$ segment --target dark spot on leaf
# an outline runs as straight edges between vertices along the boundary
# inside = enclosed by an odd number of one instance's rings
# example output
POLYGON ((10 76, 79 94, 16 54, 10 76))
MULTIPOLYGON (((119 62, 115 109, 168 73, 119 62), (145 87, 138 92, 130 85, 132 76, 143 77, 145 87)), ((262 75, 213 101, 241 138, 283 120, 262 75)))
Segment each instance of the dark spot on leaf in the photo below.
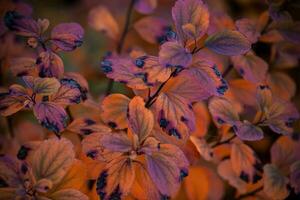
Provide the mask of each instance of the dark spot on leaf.
POLYGON ((169 123, 168 120, 164 119, 166 118, 162 118, 159 120, 159 124, 161 128, 166 128, 167 127, 169 123))
POLYGON ((81 132, 85 135, 89 135, 94 132, 90 129, 86 128, 82 128, 81 130, 80 128, 80 132, 81 132))
POLYGON ((94 159, 95 159, 95 158, 97 155, 98 151, 96 150, 91 150, 87 152, 86 155, 86 156, 91 158, 94 159))
POLYGON ((112 65, 111 61, 105 60, 104 59, 101 63, 101 68, 104 73, 109 73, 113 71, 112 66, 112 65))
POLYGON ((27 168, 26 164, 23 163, 21 166, 21 172, 24 174, 26 174, 28 170, 28 166, 27 168))
POLYGON ((97 123, 93 120, 91 119, 85 119, 84 121, 86 125, 93 125, 97 123))
POLYGON ((177 139, 181 139, 182 138, 180 133, 179 132, 176 128, 171 128, 168 132, 170 136, 173 136, 177 138, 177 139))
POLYGON ((119 184, 116 188, 111 194, 109 198, 109 200, 121 200, 122 193, 121 192, 119 188, 119 184))
POLYGON ((110 121, 109 123, 108 121, 108 126, 112 128, 116 128, 117 126, 118 125, 114 122, 110 121))
POLYGON ((93 179, 89 179, 87 182, 87 186, 88 190, 92 191, 90 190, 92 190, 94 185, 96 182, 97 181, 93 179))
POLYGON ((246 175, 246 173, 242 171, 239 177, 243 180, 248 183, 249 181, 249 177, 247 173, 246 175))
POLYGON ((184 178, 188 176, 188 171, 185 169, 181 169, 180 172, 180 181, 179 179, 180 183, 183 179, 184 178))
POLYGON ((26 159, 26 158, 28 154, 28 150, 29 152, 30 148, 28 148, 22 145, 19 150, 17 154, 17 158, 20 160, 22 160, 26 159))

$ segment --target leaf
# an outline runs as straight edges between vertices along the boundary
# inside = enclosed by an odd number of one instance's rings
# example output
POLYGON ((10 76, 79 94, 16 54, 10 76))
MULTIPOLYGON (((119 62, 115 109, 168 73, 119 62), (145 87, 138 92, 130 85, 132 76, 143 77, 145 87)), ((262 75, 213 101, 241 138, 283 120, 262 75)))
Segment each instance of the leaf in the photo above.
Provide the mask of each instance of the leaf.
POLYGON ((87 164, 80 160, 78 160, 76 159, 71 166, 67 172, 64 176, 60 181, 60 182, 53 187, 51 191, 54 192, 60 191, 60 190, 72 188, 73 189, 79 190, 82 191, 86 184, 85 180, 89 179, 88 178, 87 169, 87 164))
POLYGON ((130 101, 129 106, 128 119, 129 127, 138 137, 139 141, 142 142, 149 136, 154 126, 154 117, 152 112, 146 108, 145 109, 145 104, 143 99, 138 96, 136 96, 130 101))
POLYGON ((11 60, 10 65, 10 69, 14 76, 35 76, 37 73, 36 67, 36 63, 35 59, 34 59, 30 57, 21 57, 19 58, 15 58, 11 60))
POLYGON ((228 84, 230 89, 229 88, 228 95, 232 95, 233 98, 238 102, 243 105, 257 106, 255 105, 257 105, 256 94, 255 96, 256 92, 257 86, 253 83, 244 79, 231 79, 233 80, 229 80, 228 84))
POLYGON ((246 36, 248 40, 252 43, 256 43, 257 42, 259 37, 260 37, 260 31, 257 26, 257 22, 255 20, 247 18, 243 18, 241 19, 236 21, 235 24, 237 28, 237 30, 245 36, 246 36))
POLYGON ((82 150, 87 157, 89 157, 94 160, 100 161, 104 161, 106 162, 110 161, 117 156, 120 156, 120 153, 115 153, 115 154, 110 151, 103 148, 102 139, 104 135, 111 134, 110 131, 106 131, 104 132, 97 132, 86 136, 82 141, 82 150))
POLYGON ((90 26, 94 29, 98 31, 104 32, 109 37, 114 40, 117 40, 119 35, 120 29, 119 31, 119 26, 116 20, 111 13, 106 7, 99 5, 91 10, 89 13, 88 18, 88 22, 90 26))
POLYGON ((74 152, 72 143, 65 138, 59 139, 55 138, 53 139, 44 140, 37 150, 35 151, 31 162, 33 173, 36 179, 36 180, 45 179, 51 180, 55 184, 60 182, 63 177, 67 172, 70 168, 73 163, 75 158, 75 154, 74 152))
POLYGON ((193 105, 193 109, 195 114, 196 122, 195 121, 196 126, 195 131, 191 134, 194 136, 201 137, 205 136, 208 132, 208 130, 211 120, 210 114, 206 105, 202 102, 198 102, 194 104, 193 105))
POLYGON ((232 57, 233 64, 235 68, 240 74, 245 79, 254 83, 259 83, 265 81, 268 69, 268 64, 261 58, 251 53, 247 53, 249 54, 238 56, 236 56, 232 57))
POLYGON ((295 96, 296 92, 296 85, 293 79, 285 73, 281 72, 274 72, 267 75, 267 83, 271 89, 275 96, 279 96, 284 99, 286 100, 290 100, 291 98, 295 96))
POLYGON ((230 56, 234 56, 242 54, 244 54, 250 50, 251 46, 251 45, 247 38, 237 31, 225 30, 224 31, 215 33, 215 34, 209 36, 205 41, 205 47, 219 54, 230 56))
POLYGON ((184 43, 186 43, 188 39, 189 40, 194 40, 202 37, 206 32, 208 28, 209 24, 209 14, 207 6, 200 0, 177 0, 172 10, 172 17, 175 24, 176 30, 178 34, 179 40, 184 43))
POLYGON ((297 148, 299 148, 299 142, 293 141, 290 137, 286 136, 281 136, 275 141, 270 150, 271 156, 271 160, 272 164, 276 165, 278 169, 280 169, 283 173, 288 174, 290 166, 296 161, 300 159, 297 148))
POLYGON ((292 126, 293 122, 299 119, 299 113, 296 107, 290 102, 277 98, 273 98, 271 105, 268 106, 270 107, 264 107, 264 111, 263 116, 264 118, 263 125, 267 125, 275 132, 281 134, 289 134, 293 132, 293 128, 292 126))
POLYGON ((51 36, 51 42, 60 50, 67 51, 71 51, 82 45, 83 41, 84 30, 83 29, 79 24, 75 23, 62 23, 58 25, 57 25, 52 29, 51 36))
POLYGON ((81 87, 78 83, 78 82, 71 78, 64 78, 60 80, 61 87, 58 90, 52 97, 51 95, 51 100, 57 104, 61 106, 65 106, 73 104, 78 104, 86 98, 85 93, 84 94, 81 87))
POLYGON ((261 140, 264 136, 264 134, 261 128, 258 127, 245 120, 244 122, 237 122, 233 127, 234 130, 236 134, 240 139, 248 141, 252 141, 261 140))
POLYGON ((0 114, 3 116, 8 116, 13 114, 19 111, 25 107, 31 101, 29 101, 26 89, 23 86, 19 85, 15 85, 17 84, 10 86, 9 92, 7 93, 1 93, 0 96, 0 114))
POLYGON ((168 41, 170 42, 166 42, 160 47, 159 56, 159 61, 162 66, 166 67, 177 66, 175 67, 185 68, 191 64, 192 58, 192 54, 190 54, 190 52, 179 43, 175 41, 168 41))
POLYGON ((215 172, 207 167, 199 166, 194 166, 189 168, 189 176, 186 177, 184 181, 184 186, 188 199, 193 200, 209 199, 213 200, 222 199, 222 198, 224 194, 224 188, 223 184, 221 180, 215 172))
POLYGON ((131 192, 134 197, 138 199, 160 199, 162 196, 159 191, 155 184, 152 180, 147 171, 144 165, 135 165, 135 172, 136 174, 134 182, 132 188, 131 192))
POLYGON ((50 195, 50 198, 53 200, 88 200, 89 198, 84 194, 77 190, 71 189, 64 189, 53 193, 53 194, 50 195))
POLYGON ((78 119, 74 119, 68 126, 67 129, 75 133, 77 133, 83 136, 93 134, 91 133, 104 132, 110 132, 110 129, 106 126, 103 124, 98 122, 93 119, 89 118, 76 118, 78 119))
POLYGON ((52 102, 40 102, 36 104, 35 104, 33 108, 34 114, 42 126, 57 134, 66 128, 67 124, 66 125, 68 117, 67 114, 64 109, 60 106, 52 102))
POLYGON ((134 7, 138 12, 144 14, 148 14, 152 13, 157 6, 157 0, 140 0, 136 2, 135 1, 134 7))
POLYGON ((198 79, 198 77, 195 77, 192 71, 193 70, 187 70, 180 72, 177 76, 173 77, 169 80, 168 81, 163 90, 164 91, 168 93, 172 93, 174 95, 180 96, 184 98, 189 102, 193 103, 198 101, 205 100, 212 95, 207 91, 207 90, 204 85, 199 84, 198 79))
POLYGON ((293 164, 291 165, 290 170, 290 183, 292 187, 293 187, 296 194, 299 194, 300 190, 300 183, 299 179, 300 173, 300 162, 299 160, 297 161, 293 164))
POLYGON ((210 161, 213 159, 213 150, 210 146, 206 141, 204 138, 199 138, 192 136, 191 135, 190 139, 195 146, 197 150, 200 154, 205 160, 210 161))
POLYGON ((227 90, 228 90, 228 86, 226 80, 223 78, 221 73, 215 64, 210 61, 205 59, 201 54, 195 54, 193 57, 193 61, 191 66, 190 66, 188 71, 192 74, 191 77, 195 78, 195 81, 202 86, 202 87, 208 94, 213 95, 219 96, 224 95, 227 90))
MULTIPOLYGON (((5 155, 7 156, 4 156, 0 157, 0 178, 4 185, 6 185, 6 187, 11 187, 15 188, 19 187, 22 183, 23 182, 22 177, 23 174, 20 173, 21 166, 21 162, 14 157, 5 155)), ((1 191, 0 193, 1 195, 1 191)))
POLYGON ((216 122, 221 125, 221 124, 226 123, 233 125, 238 121, 239 121, 239 116, 232 103, 228 100, 224 98, 212 98, 209 102, 209 107, 208 105, 209 110, 213 117, 216 122))
POLYGON ((159 44, 168 40, 170 37, 167 36, 172 36, 171 33, 173 33, 170 26, 164 18, 155 17, 151 16, 148 16, 141 19, 134 23, 134 28, 140 36, 143 39, 148 42, 154 44, 159 44))
POLYGON ((29 16, 25 16, 15 11, 9 11, 5 13, 4 20, 6 26, 9 30, 13 31, 17 34, 22 36, 31 37, 38 37, 39 35, 39 28, 37 22, 30 17, 29 16))
POLYGON ((119 129, 123 129, 128 127, 127 120, 127 112, 130 100, 129 98, 124 95, 120 94, 113 94, 106 97, 105 98, 102 102, 101 109, 102 107, 103 112, 101 113, 101 117, 103 121, 111 127, 114 128, 119 129))
POLYGON ((129 193, 135 178, 135 173, 133 163, 129 160, 128 162, 128 156, 122 156, 122 155, 112 160, 111 161, 111 162, 107 164, 106 169, 101 172, 97 180, 97 187, 96 189, 98 194, 100 198, 106 200, 111 199, 115 199, 113 198, 119 199, 123 196, 125 196, 129 193))
POLYGON ((274 199, 284 199, 289 195, 289 191, 287 187, 288 181, 287 177, 283 176, 276 166, 271 164, 268 164, 264 166, 264 185, 263 189, 265 194, 271 198, 274 199))
POLYGON ((232 168, 236 175, 242 179, 244 181, 248 183, 255 183, 259 180, 261 179, 262 170, 262 166, 260 161, 256 156, 254 151, 248 146, 240 141, 236 140, 232 143, 231 149, 230 160, 231 160, 232 168))
POLYGON ((275 26, 280 33, 284 38, 290 42, 295 43, 300 43, 300 36, 299 38, 300 29, 299 27, 300 23, 299 21, 295 21, 295 22, 288 20, 283 20, 279 22, 277 22, 277 24, 275 26))
POLYGON ((189 132, 194 130, 195 126, 195 119, 194 114, 191 109, 188 101, 184 98, 178 95, 174 94, 170 92, 162 92, 158 97, 155 103, 155 110, 158 122, 161 128, 167 131, 168 135, 176 137, 178 139, 183 139, 183 140, 187 139, 189 132))
POLYGON ((105 148, 110 151, 115 152, 125 152, 123 153, 129 152, 131 151, 133 147, 133 143, 132 142, 126 133, 111 133, 113 134, 105 135, 101 138, 101 142, 104 148, 105 148))
POLYGON ((63 76, 64 72, 64 65, 62 59, 55 53, 51 51, 44 51, 40 53, 36 61, 37 66, 39 71, 39 76, 42 77, 53 77, 60 78, 63 76))
POLYGON ((141 56, 134 60, 127 58, 113 57, 105 60, 101 62, 101 67, 104 72, 108 78, 114 79, 116 81, 127 84, 128 87, 135 89, 146 89, 154 86, 158 82, 163 82, 168 79, 171 73, 171 69, 163 66, 159 64, 157 57, 151 56, 141 56))
POLYGON ((60 85, 59 81, 55 78, 36 78, 35 77, 34 82, 33 92, 40 95, 47 96, 53 94, 57 92, 60 86, 60 85))
POLYGON ((147 168, 149 174, 153 181, 154 182, 161 193, 166 196, 171 196, 175 194, 178 189, 180 185, 181 178, 184 178, 180 176, 182 175, 186 175, 187 171, 183 171, 186 169, 181 170, 170 156, 164 156, 164 155, 157 152, 158 153, 153 153, 150 155, 146 156, 147 168))
POLYGON ((222 161, 218 166, 217 170, 219 175, 224 179, 228 181, 228 183, 239 191, 239 193, 243 193, 246 192, 247 188, 245 187, 247 186, 246 182, 245 182, 239 178, 233 170, 232 167, 231 162, 229 159, 225 159, 227 160, 222 161))
POLYGON ((263 112, 269 112, 269 110, 273 103, 273 99, 271 90, 270 89, 267 85, 259 85, 261 86, 257 87, 256 96, 257 102, 259 106, 259 109, 263 112))

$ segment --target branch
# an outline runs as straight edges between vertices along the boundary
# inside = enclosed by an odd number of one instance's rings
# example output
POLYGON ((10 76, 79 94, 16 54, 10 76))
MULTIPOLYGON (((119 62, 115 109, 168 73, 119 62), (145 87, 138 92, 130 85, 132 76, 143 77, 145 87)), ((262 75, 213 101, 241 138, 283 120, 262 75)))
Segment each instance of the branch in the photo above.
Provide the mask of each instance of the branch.
MULTIPOLYGON (((119 55, 122 51, 124 45, 125 39, 127 35, 129 29, 130 21, 135 0, 131 0, 127 11, 125 25, 120 39, 117 45, 117 49, 116 50, 119 55)), ((107 87, 105 94, 106 96, 110 94, 113 88, 114 80, 112 79, 110 79, 108 84, 107 87)))
POLYGON ((229 138, 226 140, 219 142, 218 142, 215 144, 210 147, 213 148, 214 148, 221 145, 226 144, 228 143, 236 137, 235 133, 234 135, 233 135, 229 138))

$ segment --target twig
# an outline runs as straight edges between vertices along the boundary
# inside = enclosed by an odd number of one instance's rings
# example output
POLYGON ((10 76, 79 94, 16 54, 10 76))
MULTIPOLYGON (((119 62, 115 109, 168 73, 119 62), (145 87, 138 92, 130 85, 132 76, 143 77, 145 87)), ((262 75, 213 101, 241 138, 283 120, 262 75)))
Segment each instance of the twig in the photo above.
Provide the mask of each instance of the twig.
POLYGON ((229 138, 226 140, 219 142, 218 142, 215 144, 210 147, 213 148, 214 148, 221 145, 226 144, 228 143, 236 137, 235 133, 234 135, 233 135, 229 138))
POLYGON ((157 90, 153 95, 149 97, 145 105, 146 108, 148 108, 155 102, 155 98, 158 96, 160 92, 168 81, 176 74, 176 70, 174 70, 166 81, 161 84, 157 90))
POLYGON ((69 117, 71 123, 74 119, 71 113, 71 111, 69 105, 66 109, 66 111, 69 117))
POLYGON ((227 75, 228 75, 231 70, 232 68, 233 70, 233 65, 231 65, 233 64, 229 65, 223 73, 222 75, 224 79, 227 75))
POLYGON ((14 138, 15 134, 14 135, 13 124, 12 116, 8 116, 6 117, 7 123, 9 134, 11 137, 12 138, 14 138))
MULTIPOLYGON (((117 49, 116 50, 119 55, 122 51, 124 45, 125 39, 129 29, 130 21, 132 14, 133 7, 136 0, 131 0, 127 11, 125 25, 121 36, 119 41, 117 45, 117 49)), ((110 79, 108 84, 107 87, 105 94, 106 96, 110 94, 113 88, 114 82, 114 80, 112 79, 110 79)))

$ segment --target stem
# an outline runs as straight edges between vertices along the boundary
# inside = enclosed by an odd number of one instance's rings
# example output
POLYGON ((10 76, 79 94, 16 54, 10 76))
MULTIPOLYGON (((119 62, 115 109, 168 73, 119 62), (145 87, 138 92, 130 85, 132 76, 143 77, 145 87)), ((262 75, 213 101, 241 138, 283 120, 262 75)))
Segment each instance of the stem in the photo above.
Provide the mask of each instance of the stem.
POLYGON ((66 111, 69 117, 71 123, 74 119, 71 113, 71 111, 69 105, 66 109, 66 111))
POLYGON ((228 143, 236 137, 235 133, 234 135, 233 135, 229 138, 226 140, 219 142, 218 142, 210 147, 214 148, 221 145, 226 144, 228 143))
POLYGON ((13 125, 13 121, 11 116, 7 116, 6 119, 7 119, 7 123, 9 134, 11 137, 12 138, 14 138, 15 133, 14 135, 13 125))
MULTIPOLYGON (((116 50, 119 55, 122 51, 124 45, 125 39, 127 35, 129 29, 130 21, 132 14, 133 7, 136 0, 131 0, 128 8, 127 11, 125 25, 120 39, 117 45, 117 49, 116 50)), ((114 82, 114 80, 112 79, 110 79, 108 84, 107 87, 105 94, 106 96, 110 94, 113 88, 114 82)))
POLYGON ((233 70, 233 65, 231 65, 233 64, 229 65, 223 73, 222 77, 223 75, 223 79, 224 78, 228 75, 231 70, 232 68, 233 70))
POLYGON ((174 70, 166 81, 161 84, 157 90, 153 95, 149 97, 145 105, 146 108, 148 108, 155 102, 155 98, 158 96, 160 92, 168 81, 176 74, 176 70, 174 70))
POLYGON ((260 187, 254 190, 244 194, 240 195, 237 199, 238 200, 242 199, 246 197, 255 195, 256 193, 262 190, 263 190, 263 186, 260 187))

